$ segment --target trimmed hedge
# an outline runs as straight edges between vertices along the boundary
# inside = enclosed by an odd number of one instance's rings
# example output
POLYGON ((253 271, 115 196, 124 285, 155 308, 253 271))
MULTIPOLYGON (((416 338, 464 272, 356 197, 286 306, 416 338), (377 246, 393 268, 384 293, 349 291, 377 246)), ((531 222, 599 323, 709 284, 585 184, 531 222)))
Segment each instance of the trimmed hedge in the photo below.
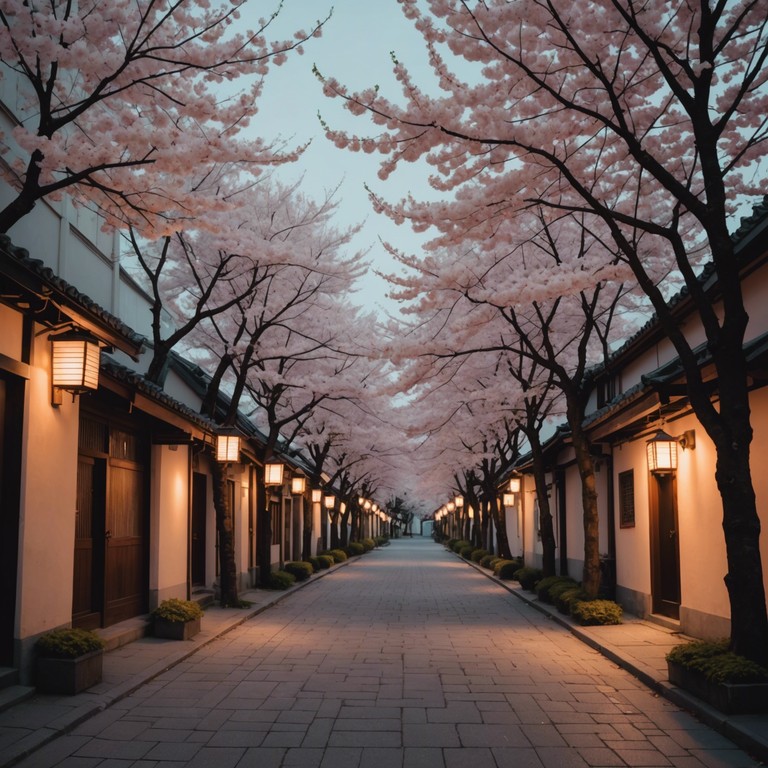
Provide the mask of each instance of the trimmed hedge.
POLYGON ((376 544, 373 538, 364 538, 361 542, 366 552, 375 549, 376 544))
POLYGON ((319 554, 316 559, 317 559, 319 563, 320 569, 328 569, 336 563, 332 555, 325 554, 319 554))
POLYGON ((389 536, 375 536, 374 540, 377 547, 381 547, 389 545, 390 541, 389 536))
POLYGON ((514 575, 514 579, 520 582, 521 586, 528 591, 534 591, 537 583, 542 579, 543 573, 541 569, 535 568, 528 566, 524 566, 517 571, 514 575))
POLYGON ((555 575, 543 578, 536 585, 536 590, 538 598, 543 602, 549 603, 553 603, 554 599, 551 594, 551 589, 559 585, 571 585, 575 586, 576 582, 568 577, 555 575))
POLYGON ((571 606, 571 616, 578 623, 585 626, 614 625, 622 623, 623 610, 621 606, 613 601, 597 599, 588 601, 575 601, 571 606))
POLYGON ((488 554, 481 558, 480 563, 481 567, 488 569, 493 570, 493 564, 501 559, 496 555, 488 554))
POLYGON ((478 563, 485 557, 490 553, 485 549, 480 548, 474 550, 471 554, 470 558, 473 562, 478 563))
POLYGON ((105 643, 94 631, 77 628, 63 628, 48 632, 38 638, 35 645, 38 655, 51 658, 61 658, 65 659, 76 658, 91 652, 104 649, 105 643))
POLYGON ((331 556, 335 563, 345 562, 348 558, 348 557, 345 551, 341 549, 336 548, 324 551, 322 554, 331 556))
POLYGON ((761 683, 768 682, 768 670, 753 662, 728 650, 728 640, 720 641, 694 641, 673 647, 666 656, 667 660, 687 668, 699 671, 708 679, 717 683, 761 683))
POLYGON ((559 612, 565 615, 570 615, 571 607, 574 602, 586 600, 587 596, 586 594, 579 586, 575 586, 565 590, 559 594, 555 600, 555 604, 559 612))
POLYGON ((305 581, 309 579, 314 572, 314 568, 310 562, 302 561, 294 561, 290 562, 286 562, 283 567, 283 570, 295 577, 297 581, 305 581))
POLYGON ((463 548, 472 546, 471 542, 464 540, 454 540, 454 542, 451 546, 451 548, 454 552, 459 553, 463 548))
POLYGON ((314 572, 318 572, 321 568, 320 562, 318 556, 310 556, 307 561, 312 565, 314 572))
POLYGON ((518 571, 520 570, 520 564, 518 560, 504 560, 497 562, 494 568, 494 573, 500 580, 514 580, 518 571))
POLYGON ((366 552, 365 548, 363 544, 359 542, 349 542, 343 551, 349 556, 358 556, 363 554, 366 552))
POLYGON ((459 550, 458 554, 463 558, 469 560, 472 554, 476 549, 475 545, 470 544, 463 547, 459 550))
POLYGON ((285 590, 292 586, 296 582, 296 578, 294 575, 283 570, 278 570, 270 573, 267 582, 265 586, 269 589, 278 590, 285 590))

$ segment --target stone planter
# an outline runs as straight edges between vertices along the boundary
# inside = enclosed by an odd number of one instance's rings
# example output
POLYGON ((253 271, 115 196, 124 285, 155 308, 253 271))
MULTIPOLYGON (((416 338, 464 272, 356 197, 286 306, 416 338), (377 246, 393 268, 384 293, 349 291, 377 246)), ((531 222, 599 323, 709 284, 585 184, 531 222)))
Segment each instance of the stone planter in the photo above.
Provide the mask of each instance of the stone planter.
POLYGON ((44 693, 65 694, 74 695, 100 682, 102 678, 103 660, 103 650, 97 650, 79 657, 71 659, 44 657, 38 657, 36 664, 36 686, 39 691, 44 693))
POLYGON ((178 640, 189 640, 201 631, 201 619, 199 618, 183 622, 176 622, 158 617, 154 617, 153 636, 160 638, 178 640))
POLYGON ((742 684, 713 682, 709 680, 700 672, 673 662, 668 661, 668 676, 670 682, 700 698, 722 712, 729 714, 744 714, 764 711, 768 709, 768 683, 746 683, 742 684))

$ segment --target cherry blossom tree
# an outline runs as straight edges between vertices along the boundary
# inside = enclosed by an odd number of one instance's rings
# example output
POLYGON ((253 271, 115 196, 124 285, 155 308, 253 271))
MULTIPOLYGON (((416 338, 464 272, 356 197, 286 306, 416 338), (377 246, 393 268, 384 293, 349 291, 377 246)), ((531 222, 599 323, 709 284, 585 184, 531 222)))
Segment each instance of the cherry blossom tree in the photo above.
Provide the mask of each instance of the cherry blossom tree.
POLYGON ((224 201, 216 195, 216 178, 222 169, 239 168, 251 175, 297 157, 298 152, 243 135, 257 107, 267 69, 282 62, 290 51, 301 52, 303 43, 322 32, 322 21, 284 41, 269 41, 267 34, 280 9, 257 21, 255 29, 235 32, 241 11, 250 12, 247 0, 215 4, 186 0, 38 1, 1 0, 0 5, 0 57, 3 77, 14 81, 21 95, 17 108, 18 125, 2 137, 5 153, 13 159, 5 175, 17 193, 0 213, 0 231, 6 232, 41 199, 67 192, 76 200, 99 208, 110 224, 121 226, 130 223, 155 236, 173 233, 179 224, 224 201))
POLYGON ((401 163, 424 157, 436 171, 430 181, 437 190, 456 193, 450 202, 429 203, 410 199, 391 205, 375 197, 375 204, 398 220, 438 231, 432 246, 473 242, 482 245, 497 243, 514 213, 531 204, 581 213, 611 234, 617 258, 629 267, 677 352, 686 376, 689 402, 717 451, 716 479, 722 499, 728 570, 725 581, 731 603, 731 649, 756 661, 768 662, 768 622, 759 546, 759 524, 749 462, 752 437, 744 340, 747 323, 738 264, 729 232, 729 217, 744 195, 760 194, 760 180, 754 169, 768 135, 768 18, 761 0, 679 2, 614 0, 591 4, 588 12, 563 0, 473 3, 468 0, 400 0, 402 9, 422 33, 443 95, 436 97, 421 91, 404 65, 396 60, 394 69, 403 87, 401 103, 386 99, 376 88, 350 95, 336 80, 325 79, 325 93, 342 96, 352 113, 370 114, 383 133, 369 139, 328 131, 337 145, 387 153, 381 173, 384 179, 401 163), (683 282, 707 340, 707 349, 718 376, 719 406, 713 404, 691 343, 667 302, 672 292, 667 276, 683 282), (705 257, 711 259, 721 301, 714 307, 697 270, 705 257), (462 59, 468 68, 451 67, 462 59))

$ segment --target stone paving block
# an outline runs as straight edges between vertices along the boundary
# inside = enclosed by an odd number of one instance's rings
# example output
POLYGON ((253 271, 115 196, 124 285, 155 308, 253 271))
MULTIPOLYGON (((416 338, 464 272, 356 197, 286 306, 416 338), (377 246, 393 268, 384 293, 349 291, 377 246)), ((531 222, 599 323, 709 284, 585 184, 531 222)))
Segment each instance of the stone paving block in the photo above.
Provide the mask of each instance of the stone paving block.
POLYGON ((447 749, 443 750, 443 756, 446 768, 496 768, 496 763, 490 748, 463 748, 461 749, 447 749))
POLYGON ((440 747, 444 748, 461 746, 458 733, 455 726, 448 724, 423 724, 403 723, 403 747, 440 747))
POLYGON ((528 747, 530 743, 525 734, 525 727, 512 725, 465 724, 456 726, 461 741, 461 745, 465 747, 528 747))
MULTIPOLYGON (((692 750, 691 755, 696 758, 707 768, 758 768, 764 765, 762 762, 747 758, 745 761, 745 754, 740 750, 732 748, 730 749, 722 749, 692 750)), ((681 760, 679 757, 674 760, 681 760)))
POLYGON ((564 747, 542 747, 536 749, 536 753, 544 768, 592 768, 577 751, 564 747))
POLYGON ((427 708, 426 713, 428 722, 433 723, 482 723, 482 717, 480 712, 474 703, 470 702, 463 703, 457 702, 453 702, 442 708, 427 708))
POLYGON ((333 727, 333 731, 401 731, 401 718, 364 719, 338 717, 335 721, 333 727))
POLYGON ((589 766, 599 766, 602 768, 622 768, 627 764, 621 757, 612 750, 605 747, 582 746, 577 749, 578 754, 584 759, 589 766))
POLYGON ((325 753, 319 768, 358 768, 361 758, 362 752, 362 748, 347 748, 328 748, 325 753))
POLYGON ((247 764, 243 759, 246 750, 241 748, 228 748, 224 747, 216 748, 202 747, 192 759, 184 768, 234 768, 237 764, 240 768, 244 768, 247 764))
POLYGON ((143 758, 155 745, 151 742, 135 741, 131 742, 119 741, 114 741, 98 738, 92 738, 82 745, 74 754, 84 757, 116 758, 137 760, 143 758))
POLYGON ((319 768, 325 750, 317 748, 308 748, 300 747, 298 748, 291 748, 286 751, 282 764, 283 768, 319 768))
POLYGON ((402 746, 402 737, 400 731, 339 731, 335 730, 330 733, 328 743, 329 747, 362 747, 366 748, 375 747, 381 747, 398 748, 402 746))
POLYGON ((403 751, 403 768, 445 768, 445 764, 443 756, 443 750, 439 748, 432 748, 406 747, 403 751))
POLYGON ((626 765, 631 767, 656 768, 664 768, 671 765, 670 761, 661 753, 657 750, 653 749, 622 749, 618 747, 613 747, 613 751, 623 760, 626 765))
POLYGON ((283 732, 272 730, 263 737, 262 745, 266 747, 285 747, 285 748, 302 746, 303 738, 304 740, 306 731, 291 731, 283 732))
POLYGON ((144 757, 144 760, 150 760, 187 761, 191 760, 204 745, 192 742, 187 742, 183 743, 164 743, 155 745, 144 757))
POLYGON ((363 747, 358 768, 402 768, 403 764, 403 748, 398 748, 363 747))
MULTIPOLYGON (((260 747, 246 749, 237 763, 236 761, 237 768, 280 768, 283 762, 284 757, 289 750, 281 748, 271 748, 260 747)), ((209 768, 217 768, 216 764, 211 764, 209 768)), ((196 766, 191 766, 191 768, 199 768, 196 766)))
POLYGON ((232 730, 228 729, 218 731, 212 735, 207 743, 208 747, 257 747, 263 744, 267 736, 267 732, 248 729, 249 730, 232 730))

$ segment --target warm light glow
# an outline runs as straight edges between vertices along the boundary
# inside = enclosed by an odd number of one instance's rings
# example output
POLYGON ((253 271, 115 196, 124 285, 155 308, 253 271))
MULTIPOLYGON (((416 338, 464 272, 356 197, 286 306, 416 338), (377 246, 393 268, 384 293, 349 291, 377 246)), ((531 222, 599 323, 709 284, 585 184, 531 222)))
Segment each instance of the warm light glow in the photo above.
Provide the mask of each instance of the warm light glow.
POLYGON ((372 503, 371 508, 374 512, 378 511, 379 509, 378 505, 376 503, 372 503))
POLYGON ((456 507, 455 503, 451 501, 446 504, 448 512, 452 512, 454 511, 456 507))
POLYGON ((521 479, 518 477, 512 477, 509 481, 509 486, 508 488, 510 493, 514 494, 520 492, 521 486, 521 479))
POLYGON ((56 337, 52 337, 52 385, 71 392, 75 394, 98 389, 100 353, 97 341, 85 333, 69 332, 56 337))
POLYGON ((283 479, 284 465, 281 463, 269 463, 265 465, 265 485, 271 485, 278 486, 283 484, 283 479))
POLYGON ((303 494, 306 489, 306 478, 302 476, 294 476, 291 481, 291 490, 292 494, 299 495, 303 494))
POLYGON ((324 505, 326 509, 333 509, 335 504, 335 497, 332 495, 326 495, 324 498, 324 505))
POLYGON ((340 512, 343 515, 346 511, 346 503, 342 501, 339 506, 340 512))
POLYGON ((320 503, 322 500, 322 489, 313 489, 311 493, 311 499, 313 503, 320 503))
POLYGON ((216 457, 218 462, 237 462, 239 459, 240 445, 240 436, 236 435, 227 435, 221 434, 217 436, 217 442, 216 457))
POLYGON ((515 502, 515 498, 514 494, 510 493, 503 493, 503 505, 506 507, 514 506, 515 502))
POLYGON ((647 458, 649 471, 654 472, 670 472, 677 469, 677 440, 660 429, 655 436, 647 442, 647 458))
MULTIPOLYGON (((363 505, 364 509, 368 510, 372 510, 373 508, 374 505, 368 500, 365 500, 363 505)), ((375 510, 373 510, 373 511, 377 511, 375 510)))
POLYGON ((358 506, 363 507, 365 506, 366 500, 364 497, 360 496, 359 498, 358 496, 358 506))
POLYGON ((462 508, 464 505, 464 497, 460 495, 457 495, 454 500, 455 507, 458 508, 462 508))
POLYGON ((470 520, 473 520, 474 518, 474 508, 471 506, 469 506, 468 509, 468 515, 470 520))

